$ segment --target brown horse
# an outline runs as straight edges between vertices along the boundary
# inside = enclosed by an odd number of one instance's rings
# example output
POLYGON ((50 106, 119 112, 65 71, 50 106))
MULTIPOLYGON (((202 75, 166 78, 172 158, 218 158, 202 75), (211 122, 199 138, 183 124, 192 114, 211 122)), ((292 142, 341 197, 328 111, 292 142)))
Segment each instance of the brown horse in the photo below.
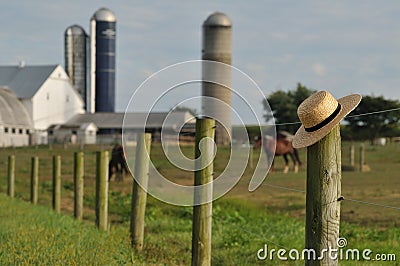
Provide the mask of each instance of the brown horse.
POLYGON ((114 174, 116 174, 116 180, 118 181, 122 181, 123 179, 123 172, 128 175, 128 169, 125 157, 124 149, 123 149, 122 145, 118 144, 117 144, 113 147, 112 152, 111 159, 109 163, 109 179, 110 181, 114 174))
MULTIPOLYGON (((294 166, 294 172, 297 173, 298 171, 298 167, 302 165, 302 163, 299 158, 298 152, 292 145, 292 141, 293 135, 287 132, 283 131, 276 134, 276 139, 270 136, 264 136, 263 144, 264 144, 263 148, 267 155, 267 159, 271 166, 271 173, 274 169, 274 156, 280 156, 282 155, 285 161, 285 167, 283 172, 286 173, 289 171, 289 161, 287 155, 291 156, 294 166)), ((254 148, 260 148, 262 141, 261 137, 258 137, 254 145, 254 148)))

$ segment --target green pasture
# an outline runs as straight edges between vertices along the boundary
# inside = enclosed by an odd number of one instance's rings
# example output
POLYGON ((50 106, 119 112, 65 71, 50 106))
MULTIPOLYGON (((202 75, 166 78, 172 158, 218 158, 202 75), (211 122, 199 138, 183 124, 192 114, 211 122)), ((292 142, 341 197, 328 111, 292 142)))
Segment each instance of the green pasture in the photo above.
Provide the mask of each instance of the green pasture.
MULTIPOLYGON (((95 151, 101 147, 85 146, 85 179, 84 222, 78 222, 73 217, 73 152, 77 151, 79 147, 54 146, 51 151, 46 145, 37 147, 0 149, 0 265, 61 265, 119 265, 123 264, 146 265, 190 265, 191 243, 192 208, 171 206, 149 197, 146 213, 145 244, 142 254, 136 254, 130 250, 129 229, 129 217, 132 182, 131 177, 127 177, 121 182, 111 181, 109 196, 110 227, 107 233, 97 231, 94 225, 95 175, 95 151), (51 209, 51 157, 56 154, 62 155, 62 215, 55 214, 51 209), (34 154, 40 157, 39 206, 33 206, 29 203, 30 159, 34 154), (16 154, 16 199, 11 200, 5 195, 7 190, 7 157, 11 154, 16 154)), ((213 204, 213 234, 212 255, 213 265, 249 265, 260 264, 285 265, 283 261, 257 261, 256 253, 267 244, 269 248, 301 249, 304 245, 305 195, 305 165, 298 174, 282 174, 284 159, 277 157, 276 162, 276 173, 269 174, 260 188, 251 194, 246 190, 252 171, 248 169, 241 180, 232 191, 213 204)), ((348 240, 348 248, 369 249, 381 253, 394 253, 400 261, 400 210, 391 208, 386 208, 379 205, 400 206, 400 144, 392 143, 383 147, 366 145, 366 162, 372 171, 363 173, 357 172, 342 172, 342 190, 343 196, 340 235, 348 240)), ((157 169, 176 182, 190 185, 193 181, 193 174, 176 169, 164 159, 160 145, 152 145, 152 159, 157 169)), ((219 149, 215 163, 217 175, 225 166, 229 153, 229 149, 219 149)), ((348 164, 349 143, 344 142, 342 154, 343 164, 348 164)), ((343 261, 340 265, 375 265, 369 262, 343 261)), ((186 146, 183 153, 190 155, 194 147, 186 146)), ((297 262, 289 261, 287 265, 304 265, 303 261, 297 262)), ((381 262, 376 265, 397 265, 393 262, 381 262)), ((305 150, 300 150, 301 158, 305 164, 305 150)), ((357 164, 359 143, 355 143, 357 164)), ((255 151, 254 165, 259 151, 255 151)))

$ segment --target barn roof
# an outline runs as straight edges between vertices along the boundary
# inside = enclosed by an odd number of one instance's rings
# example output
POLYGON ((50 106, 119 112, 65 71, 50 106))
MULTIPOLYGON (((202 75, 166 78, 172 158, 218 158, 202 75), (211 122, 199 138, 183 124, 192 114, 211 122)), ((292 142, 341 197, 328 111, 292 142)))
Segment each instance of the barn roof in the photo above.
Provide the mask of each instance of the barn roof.
POLYGON ((15 94, 11 91, 5 88, 0 88, 0 124, 8 126, 18 126, 32 128, 32 122, 29 114, 24 105, 20 102, 15 94))
POLYGON ((48 78, 58 65, 43 65, 41 66, 0 66, 0 86, 5 87, 12 90, 16 94, 18 98, 32 98, 42 85, 48 78))
POLYGON ((104 112, 80 114, 77 114, 64 124, 66 126, 78 126, 84 123, 93 123, 100 129, 122 129, 123 123, 126 129, 142 129, 146 124, 146 129, 151 129, 164 127, 170 129, 179 130, 178 127, 183 125, 186 123, 194 123, 195 121, 193 116, 188 112, 183 112, 178 111, 174 112, 165 112, 143 113, 127 113, 124 120, 125 113, 112 113, 104 112))

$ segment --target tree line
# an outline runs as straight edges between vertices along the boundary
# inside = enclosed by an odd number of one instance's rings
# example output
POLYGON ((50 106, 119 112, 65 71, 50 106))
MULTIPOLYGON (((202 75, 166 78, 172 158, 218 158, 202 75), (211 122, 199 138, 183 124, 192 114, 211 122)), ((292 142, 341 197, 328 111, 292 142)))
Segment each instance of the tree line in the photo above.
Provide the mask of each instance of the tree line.
MULTIPOLYGON (((400 110, 396 110, 384 112, 380 111, 400 108, 400 100, 387 99, 382 96, 364 95, 362 100, 358 107, 347 116, 342 124, 342 135, 343 139, 352 140, 368 140, 372 141, 376 138, 381 137, 389 137, 400 136, 400 110)), ((294 134, 300 125, 298 124, 289 124, 295 122, 299 122, 297 114, 297 108, 299 104, 316 91, 316 90, 308 88, 300 83, 298 83, 296 89, 286 91, 278 90, 270 94, 267 98, 263 100, 263 104, 265 112, 264 117, 267 123, 274 119, 277 126, 277 131, 284 130, 294 134)))

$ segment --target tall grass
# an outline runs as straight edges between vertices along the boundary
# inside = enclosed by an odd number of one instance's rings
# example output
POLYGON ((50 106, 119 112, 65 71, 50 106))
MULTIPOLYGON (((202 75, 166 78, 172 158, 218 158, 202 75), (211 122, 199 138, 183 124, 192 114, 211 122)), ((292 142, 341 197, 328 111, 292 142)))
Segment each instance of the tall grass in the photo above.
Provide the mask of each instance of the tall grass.
MULTIPOLYGON (((12 200, 0 193, 0 240, 0 265, 149 265, 189 265, 191 258, 191 244, 192 208, 171 206, 149 197, 146 216, 145 245, 142 253, 136 254, 130 249, 128 213, 129 205, 122 200, 115 210, 126 218, 119 224, 112 224, 108 233, 100 232, 90 223, 77 221, 70 216, 56 214, 47 207, 34 205, 14 199, 12 200)), ((284 214, 269 214, 266 210, 239 200, 219 200, 214 204, 213 213, 212 265, 251 265, 268 263, 270 265, 303 265, 304 261, 258 261, 256 252, 267 244, 270 249, 302 249, 304 245, 304 222, 284 214)), ((400 244, 400 228, 393 228, 382 231, 376 228, 359 227, 343 223, 340 234, 348 239, 350 248, 369 248, 375 252, 390 253, 398 253, 400 244), (352 238, 363 241, 352 242, 352 238)), ((353 261, 344 261, 341 265, 358 265, 353 261)))

